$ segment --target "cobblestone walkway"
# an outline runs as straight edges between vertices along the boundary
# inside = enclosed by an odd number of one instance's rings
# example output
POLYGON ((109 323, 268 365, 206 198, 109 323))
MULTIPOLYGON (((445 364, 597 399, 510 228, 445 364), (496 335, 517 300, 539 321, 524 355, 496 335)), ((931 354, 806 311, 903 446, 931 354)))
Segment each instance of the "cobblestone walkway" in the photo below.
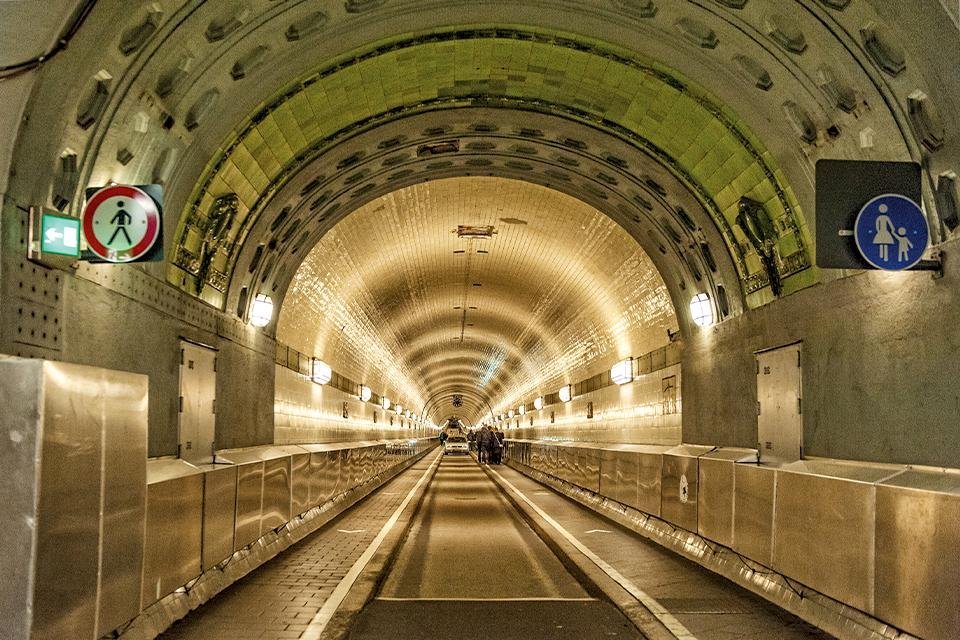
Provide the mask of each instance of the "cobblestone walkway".
POLYGON ((326 600, 433 460, 435 455, 429 454, 336 519, 253 572, 174 625, 158 638, 166 640, 278 640, 299 638, 326 600))

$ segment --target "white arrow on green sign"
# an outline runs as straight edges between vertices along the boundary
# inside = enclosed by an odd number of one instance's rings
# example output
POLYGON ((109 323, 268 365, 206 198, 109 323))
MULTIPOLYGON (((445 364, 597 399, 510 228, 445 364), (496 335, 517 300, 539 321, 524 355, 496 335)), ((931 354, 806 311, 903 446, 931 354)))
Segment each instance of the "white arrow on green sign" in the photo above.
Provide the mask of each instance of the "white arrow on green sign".
POLYGON ((80 245, 79 241, 81 220, 71 217, 43 212, 41 222, 40 246, 41 254, 55 254, 78 258, 80 254, 80 245))

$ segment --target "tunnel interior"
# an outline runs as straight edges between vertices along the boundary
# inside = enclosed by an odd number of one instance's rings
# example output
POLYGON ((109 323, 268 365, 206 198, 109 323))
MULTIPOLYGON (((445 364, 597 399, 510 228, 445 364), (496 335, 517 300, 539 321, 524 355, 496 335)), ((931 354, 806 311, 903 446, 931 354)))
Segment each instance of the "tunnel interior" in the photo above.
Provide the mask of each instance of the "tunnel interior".
MULTIPOLYGON (((288 506, 242 523, 240 466, 261 463, 262 501, 269 467, 334 464, 352 489, 413 464, 449 420, 504 430, 523 468, 634 508, 807 583, 861 612, 907 628, 931 631, 904 609, 905 594, 886 583, 914 559, 891 568, 875 546, 934 529, 942 512, 862 496, 866 556, 847 560, 862 583, 851 589, 832 574, 776 556, 774 513, 785 513, 784 539, 802 549, 792 517, 812 488, 779 495, 768 477, 737 480, 766 523, 755 547, 737 547, 735 522, 703 528, 697 512, 739 495, 734 483, 698 502, 689 481, 717 464, 753 456, 757 469, 842 481, 845 492, 901 474, 903 487, 947 493, 959 467, 957 295, 958 160, 960 156, 960 14, 947 2, 894 3, 881 0, 510 0, 347 0, 327 3, 296 0, 52 0, 0 4, 0 297, 0 354, 44 362, 24 369, 40 397, 87 366, 142 376, 126 390, 142 410, 144 443, 131 453, 157 482, 211 481, 216 461, 235 468, 234 525, 222 556, 250 552, 254 530, 275 533, 308 511, 290 484, 288 506), (826 159, 915 162, 937 274, 818 268, 816 162, 826 159), (41 210, 80 218, 90 190, 112 184, 162 187, 162 261, 112 264, 35 255, 33 219, 41 210), (605 492, 603 472, 641 478, 643 463, 621 461, 620 454, 657 459, 656 498, 605 492), (788 363, 773 400, 762 376, 788 363), (787 417, 770 429, 768 406, 787 417), (877 513, 888 514, 895 534, 881 528, 877 513)), ((172 572, 136 595, 139 608, 210 569, 201 547, 194 572, 172 572)), ((113 478, 90 467, 103 497, 113 478)), ((90 389, 114 389, 105 373, 90 389)))

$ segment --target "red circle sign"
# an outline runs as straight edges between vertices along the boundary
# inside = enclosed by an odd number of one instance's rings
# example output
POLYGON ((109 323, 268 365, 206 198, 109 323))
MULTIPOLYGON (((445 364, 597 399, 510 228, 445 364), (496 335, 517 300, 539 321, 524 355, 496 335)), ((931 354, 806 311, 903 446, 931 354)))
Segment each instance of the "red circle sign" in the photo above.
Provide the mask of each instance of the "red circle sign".
POLYGON ((158 207, 152 198, 139 188, 125 185, 103 187, 91 197, 85 206, 82 219, 84 237, 90 250, 102 259, 112 262, 128 262, 138 259, 151 250, 159 235, 161 222, 158 207))

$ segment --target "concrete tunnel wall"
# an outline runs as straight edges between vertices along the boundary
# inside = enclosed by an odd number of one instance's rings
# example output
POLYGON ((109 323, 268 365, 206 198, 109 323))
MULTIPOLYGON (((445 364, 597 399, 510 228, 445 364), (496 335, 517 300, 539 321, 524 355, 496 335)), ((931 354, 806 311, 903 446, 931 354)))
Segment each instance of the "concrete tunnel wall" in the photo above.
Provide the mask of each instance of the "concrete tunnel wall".
POLYGON ((957 247, 956 239, 941 246, 946 255, 944 278, 936 279, 928 272, 901 273, 863 272, 810 288, 697 333, 688 341, 683 360, 684 442, 756 448, 757 438, 755 351, 802 341, 803 454, 807 455, 884 462, 960 467, 960 430, 956 429, 960 406, 960 361, 956 358, 960 341, 956 325, 960 312, 957 283, 960 270, 952 256, 957 247))
MULTIPOLYGON (((888 274, 862 273, 816 286, 691 335, 685 342, 683 361, 683 441, 730 446, 756 446, 756 383, 753 351, 803 340, 804 454, 828 457, 960 467, 960 435, 955 426, 958 398, 957 336, 953 323, 960 315, 960 300, 955 294, 958 269, 949 259, 956 241, 945 244, 946 276, 936 281, 927 273, 888 274)), ((196 307, 166 308, 185 298, 132 266, 101 267, 120 292, 65 272, 49 272, 8 250, 4 252, 3 350, 150 375, 149 455, 168 455, 176 453, 179 339, 186 338, 220 349, 217 381, 216 446, 221 449, 274 442, 274 341, 205 305, 191 301, 196 307), (57 349, 43 349, 16 342, 16 337, 41 322, 23 317, 31 312, 49 314, 47 324, 60 334, 57 349), (135 327, 133 339, 116 340, 116 328, 108 322, 90 322, 93 317, 122 318, 125 327, 135 327), (25 290, 48 286, 51 294, 36 302, 25 290), (148 296, 166 300, 163 304, 146 301, 148 296)), ((6 246, 18 244, 5 224, 6 246)))

